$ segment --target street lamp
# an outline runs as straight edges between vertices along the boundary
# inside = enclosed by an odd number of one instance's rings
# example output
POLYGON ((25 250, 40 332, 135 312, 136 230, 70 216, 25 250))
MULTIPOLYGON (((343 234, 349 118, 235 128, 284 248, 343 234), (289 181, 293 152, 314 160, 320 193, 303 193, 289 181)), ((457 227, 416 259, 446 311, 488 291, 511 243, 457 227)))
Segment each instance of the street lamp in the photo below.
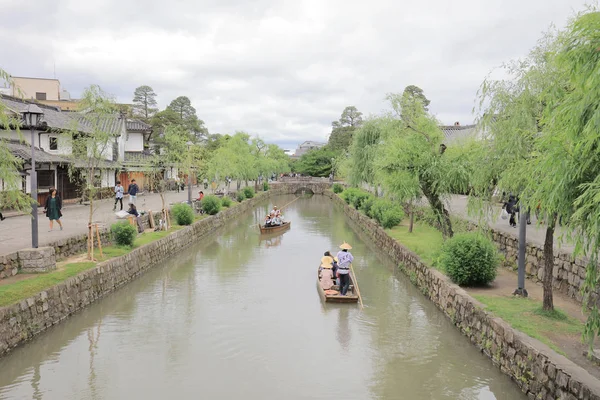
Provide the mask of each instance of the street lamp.
POLYGON ((24 125, 29 126, 31 135, 31 170, 30 179, 32 203, 32 227, 31 231, 32 239, 32 248, 38 248, 38 210, 37 187, 37 175, 35 167, 35 128, 39 125, 43 118, 44 114, 42 110, 35 104, 29 104, 26 110, 22 113, 24 125))
POLYGON ((191 176, 191 146, 194 144, 190 141, 187 142, 188 152, 188 163, 189 167, 188 174, 188 203, 191 207, 192 203, 192 196, 191 187, 192 183, 191 176))

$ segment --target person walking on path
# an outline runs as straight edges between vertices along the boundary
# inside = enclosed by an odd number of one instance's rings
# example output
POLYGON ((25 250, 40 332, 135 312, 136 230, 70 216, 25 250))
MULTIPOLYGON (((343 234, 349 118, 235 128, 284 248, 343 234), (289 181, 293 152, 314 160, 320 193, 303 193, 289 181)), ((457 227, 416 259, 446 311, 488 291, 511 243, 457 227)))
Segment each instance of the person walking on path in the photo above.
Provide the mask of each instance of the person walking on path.
POLYGON ((345 242, 340 246, 340 250, 337 255, 338 261, 338 268, 337 273, 340 280, 340 295, 345 296, 349 288, 350 281, 349 276, 351 264, 353 260, 353 255, 348 251, 353 248, 347 243, 345 242))
POLYGON ((114 189, 115 193, 115 201, 113 209, 113 211, 116 211, 117 204, 119 201, 120 205, 120 209, 122 212, 123 208, 123 203, 124 189, 120 181, 117 181, 114 189))
POLYGON ((511 227, 515 227, 517 226, 515 218, 516 212, 518 211, 517 200, 515 196, 511 194, 509 197, 508 201, 504 203, 503 207, 510 216, 509 223, 511 227))
POLYGON ((135 179, 132 179, 131 184, 130 184, 128 189, 128 193, 130 197, 130 203, 136 204, 137 194, 139 192, 139 188, 137 184, 135 179))
POLYGON ((52 188, 50 190, 50 195, 46 200, 45 204, 44 211, 46 215, 49 219, 50 231, 54 230, 53 229, 53 221, 56 220, 60 227, 60 230, 63 230, 63 226, 60 220, 62 216, 61 210, 62 208, 62 202, 60 196, 57 195, 56 189, 52 188))

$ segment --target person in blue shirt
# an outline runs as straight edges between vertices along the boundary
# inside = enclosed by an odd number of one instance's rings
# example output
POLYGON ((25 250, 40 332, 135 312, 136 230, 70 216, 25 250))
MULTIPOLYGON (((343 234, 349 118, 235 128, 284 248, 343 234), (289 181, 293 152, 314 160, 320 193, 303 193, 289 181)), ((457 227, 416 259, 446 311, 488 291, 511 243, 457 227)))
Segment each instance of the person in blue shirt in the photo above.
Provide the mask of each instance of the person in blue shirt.
POLYGON ((137 195, 138 191, 139 193, 139 188, 137 184, 135 179, 132 179, 131 184, 130 184, 128 189, 128 193, 130 197, 130 203, 136 204, 137 195))

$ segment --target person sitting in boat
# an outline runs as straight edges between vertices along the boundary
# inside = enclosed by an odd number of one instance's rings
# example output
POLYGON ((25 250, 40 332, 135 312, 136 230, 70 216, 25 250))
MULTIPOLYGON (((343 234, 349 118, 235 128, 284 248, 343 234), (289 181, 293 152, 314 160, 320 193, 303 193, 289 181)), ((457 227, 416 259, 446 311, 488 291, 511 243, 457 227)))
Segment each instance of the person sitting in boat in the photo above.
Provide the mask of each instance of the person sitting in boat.
POLYGON ((278 216, 273 216, 272 223, 273 226, 278 226, 282 225, 282 219, 278 216))
POLYGON ((266 216, 265 221, 265 227, 269 227, 272 226, 272 215, 270 214, 266 216))
POLYGON ((340 250, 337 255, 338 261, 338 269, 337 273, 340 280, 340 295, 345 296, 348 290, 350 284, 350 280, 349 276, 351 264, 353 260, 353 255, 348 251, 353 248, 347 243, 345 242, 340 246, 340 250))
POLYGON ((321 288, 324 290, 328 290, 332 288, 334 284, 333 279, 333 274, 332 270, 333 264, 333 258, 327 256, 323 256, 321 260, 320 270, 319 275, 321 288))
POLYGON ((277 217, 281 219, 283 219, 283 216, 281 215, 281 211, 279 210, 277 206, 273 206, 273 210, 271 210, 271 214, 272 212, 276 218, 277 217))
POLYGON ((337 278, 338 262, 338 261, 337 257, 332 256, 329 250, 324 253, 324 256, 331 257, 333 261, 332 264, 333 265, 332 269, 333 275, 336 280, 336 284, 339 285, 339 279, 337 278))

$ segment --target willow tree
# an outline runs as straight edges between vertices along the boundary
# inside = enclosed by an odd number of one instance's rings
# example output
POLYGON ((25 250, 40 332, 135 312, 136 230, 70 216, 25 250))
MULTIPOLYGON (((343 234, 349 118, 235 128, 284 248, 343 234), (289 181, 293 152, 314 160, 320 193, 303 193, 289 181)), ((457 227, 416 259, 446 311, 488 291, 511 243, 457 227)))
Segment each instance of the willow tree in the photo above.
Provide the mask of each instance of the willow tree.
MULTIPOLYGON (((20 172, 24 163, 20 159, 14 156, 7 145, 5 139, 0 137, 0 203, 4 209, 13 209, 30 212, 32 200, 22 189, 22 181, 20 172)), ((17 133, 20 140, 24 140, 20 132, 21 121, 20 116, 9 111, 0 99, 0 130, 9 130, 14 129, 17 133)), ((4 81, 10 84, 12 79, 8 73, 0 69, 0 81, 4 81)))
POLYGON ((485 80, 479 92, 480 120, 486 139, 482 144, 480 156, 476 161, 472 181, 477 201, 490 200, 493 189, 518 194, 521 211, 526 212, 539 207, 548 218, 544 243, 543 308, 548 311, 553 309, 552 285, 554 261, 554 234, 558 218, 569 220, 577 185, 570 175, 566 164, 558 162, 556 157, 564 150, 562 140, 557 133, 555 123, 547 116, 552 113, 557 99, 562 98, 569 85, 566 75, 557 64, 556 57, 564 42, 563 34, 550 30, 537 44, 524 60, 513 61, 504 65, 505 80, 485 80))
MULTIPOLYGON (((548 106, 544 118, 549 134, 547 152, 541 155, 545 162, 544 186, 548 189, 547 199, 562 197, 567 193, 569 199, 576 198, 573 202, 562 206, 572 216, 567 221, 576 241, 575 255, 584 254, 589 257, 585 278, 582 288, 584 303, 590 311, 584 331, 584 337, 591 347, 595 338, 600 332, 600 313, 598 309, 598 288, 600 284, 600 274, 598 270, 600 247, 600 60, 600 13, 595 9, 577 16, 570 22, 565 30, 561 48, 555 59, 557 67, 566 74, 567 83, 548 92, 548 106)), ((563 210, 555 205, 557 212, 563 210)))
POLYGON ((388 98, 393 110, 389 115, 379 118, 381 141, 378 147, 374 163, 377 178, 388 192, 399 199, 406 199, 414 197, 416 193, 426 197, 436 217, 443 236, 447 238, 453 236, 453 231, 449 213, 443 202, 443 197, 455 190, 466 190, 469 174, 467 168, 459 162, 458 154, 446 152, 443 143, 444 136, 439 127, 438 121, 427 112, 421 99, 405 91, 402 95, 389 93, 388 98))
POLYGON ((250 139, 250 135, 243 132, 238 132, 225 141, 225 143, 214 152, 211 162, 208 168, 208 173, 213 176, 221 178, 225 176, 229 176, 237 182, 237 190, 241 189, 241 181, 245 181, 247 186, 249 180, 254 179, 258 176, 257 166, 254 160, 253 150, 250 139))
POLYGON ((64 133, 66 140, 71 143, 72 153, 70 157, 74 160, 69 167, 70 176, 82 174, 85 178, 84 194, 89 200, 88 235, 88 259, 92 258, 93 239, 92 228, 95 196, 102 185, 102 169, 107 168, 106 161, 112 159, 113 146, 120 132, 116 132, 111 129, 116 118, 118 118, 116 105, 114 99, 97 85, 92 85, 84 90, 80 103, 80 109, 83 110, 74 121, 74 125, 70 131, 64 133))

